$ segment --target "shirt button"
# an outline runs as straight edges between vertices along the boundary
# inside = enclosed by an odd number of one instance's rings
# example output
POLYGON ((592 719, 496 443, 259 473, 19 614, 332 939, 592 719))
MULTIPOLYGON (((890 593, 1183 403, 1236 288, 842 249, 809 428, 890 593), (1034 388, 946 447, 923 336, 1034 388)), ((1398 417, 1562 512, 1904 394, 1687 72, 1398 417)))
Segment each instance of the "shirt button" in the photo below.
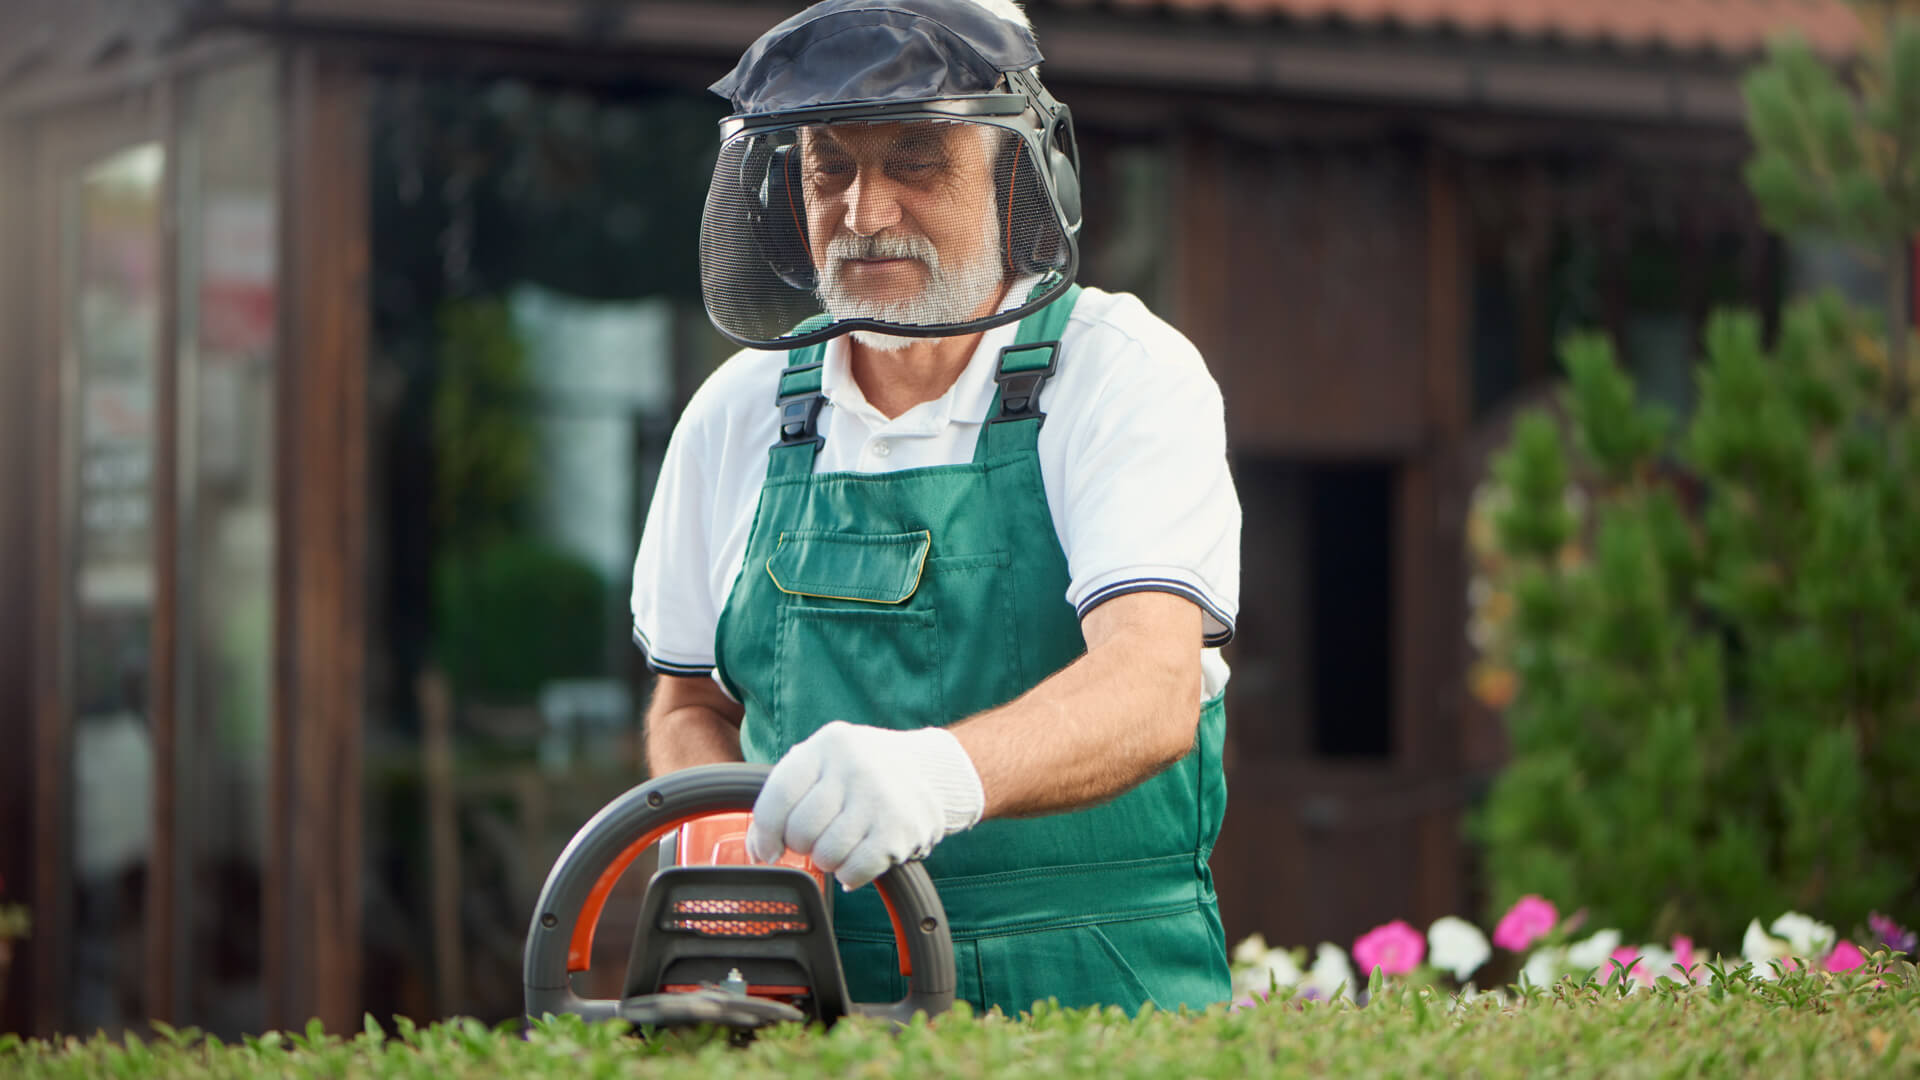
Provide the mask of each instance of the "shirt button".
POLYGON ((886 457, 890 455, 891 451, 890 444, 883 442, 874 442, 870 449, 872 454, 878 457, 886 457))

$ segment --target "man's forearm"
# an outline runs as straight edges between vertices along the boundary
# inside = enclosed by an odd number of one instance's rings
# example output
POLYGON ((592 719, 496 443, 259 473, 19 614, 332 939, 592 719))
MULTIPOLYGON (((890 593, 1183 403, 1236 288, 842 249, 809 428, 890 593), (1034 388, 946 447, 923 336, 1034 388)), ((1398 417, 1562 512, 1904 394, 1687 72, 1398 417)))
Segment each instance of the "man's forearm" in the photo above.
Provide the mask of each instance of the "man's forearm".
POLYGON ((684 705, 654 713, 651 709, 647 718, 646 749, 650 775, 658 776, 694 766, 743 760, 737 727, 716 710, 702 705, 684 705))
POLYGON ((1082 657, 1009 704, 968 719, 952 728, 981 777, 987 818, 1029 816, 1072 810, 1114 798, 1178 761, 1191 749, 1199 716, 1201 681, 1198 659, 1199 620, 1195 611, 1188 640, 1197 643, 1191 654, 1156 647, 1123 624, 1143 618, 1157 624, 1171 615, 1184 624, 1177 597, 1145 596, 1115 599, 1110 606, 1133 600, 1121 626, 1082 657))

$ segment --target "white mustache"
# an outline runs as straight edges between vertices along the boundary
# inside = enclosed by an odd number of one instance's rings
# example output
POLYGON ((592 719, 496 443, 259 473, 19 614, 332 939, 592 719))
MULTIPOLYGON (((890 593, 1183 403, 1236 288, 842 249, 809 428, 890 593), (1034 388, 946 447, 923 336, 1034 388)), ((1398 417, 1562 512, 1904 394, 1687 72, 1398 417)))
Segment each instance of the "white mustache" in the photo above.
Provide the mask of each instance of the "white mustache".
POLYGON ((914 259, 925 263, 932 269, 938 270, 938 255, 934 246, 925 236, 879 233, 864 237, 848 232, 840 232, 830 240, 826 255, 832 261, 905 258, 914 259))

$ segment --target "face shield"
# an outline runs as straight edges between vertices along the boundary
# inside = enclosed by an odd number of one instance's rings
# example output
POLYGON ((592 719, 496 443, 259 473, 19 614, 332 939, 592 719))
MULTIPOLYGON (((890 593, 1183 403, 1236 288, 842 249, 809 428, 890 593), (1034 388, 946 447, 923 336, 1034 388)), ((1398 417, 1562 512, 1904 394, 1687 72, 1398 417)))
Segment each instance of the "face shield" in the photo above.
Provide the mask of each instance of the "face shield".
MULTIPOLYGON (((703 293, 712 322, 728 337, 750 347, 791 348, 857 329, 915 338, 970 333, 1015 320, 1064 292, 1075 274, 1077 210, 1062 206, 1060 172, 1073 173, 1068 134, 1046 130, 1023 93, 1000 93, 937 101, 797 109, 777 116, 732 117, 723 126, 723 140, 702 223, 699 255, 703 293)), ((1077 187, 1065 193, 1077 205, 1077 187)))

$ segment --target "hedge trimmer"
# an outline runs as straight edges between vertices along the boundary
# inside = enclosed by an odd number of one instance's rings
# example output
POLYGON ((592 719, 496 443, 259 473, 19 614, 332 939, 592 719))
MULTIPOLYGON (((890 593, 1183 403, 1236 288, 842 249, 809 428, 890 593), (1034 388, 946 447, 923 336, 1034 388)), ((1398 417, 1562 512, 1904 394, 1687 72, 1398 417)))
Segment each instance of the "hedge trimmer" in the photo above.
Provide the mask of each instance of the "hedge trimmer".
POLYGON ((908 993, 892 1003, 850 1003, 833 933, 827 875, 791 852, 776 865, 751 862, 743 841, 752 806, 769 771, 765 765, 729 764, 686 769, 635 787, 606 806, 575 834, 548 875, 532 918, 524 958, 525 1013, 529 1019, 568 1013, 590 1020, 622 1019, 639 1027, 671 1028, 711 1024, 745 1032, 783 1021, 817 1021, 830 1026, 846 1014, 876 1016, 904 1024, 917 1012, 935 1015, 951 1007, 956 987, 953 947, 943 907, 924 868, 917 861, 897 866, 875 881, 892 921, 908 993), (643 901, 620 999, 583 999, 573 989, 572 976, 588 970, 598 923, 614 886, 635 857, 672 835, 643 901))

